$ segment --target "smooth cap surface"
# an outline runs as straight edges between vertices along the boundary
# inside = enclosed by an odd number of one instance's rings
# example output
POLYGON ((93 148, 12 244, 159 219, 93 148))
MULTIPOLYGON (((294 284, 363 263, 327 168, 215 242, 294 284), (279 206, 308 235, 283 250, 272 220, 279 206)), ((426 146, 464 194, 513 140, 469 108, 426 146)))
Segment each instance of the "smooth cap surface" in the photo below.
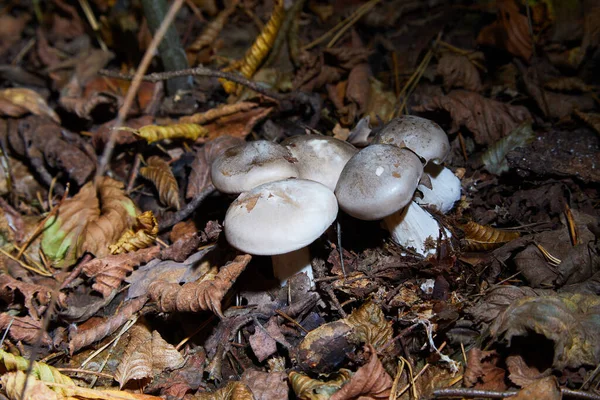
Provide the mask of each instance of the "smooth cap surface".
POLYGON ((423 167, 421 161, 415 154, 408 150, 385 144, 375 144, 365 148, 351 158, 343 170, 337 185, 335 193, 341 208, 353 217, 364 220, 373 220, 380 219, 392 214, 406 206, 411 200, 423 172, 423 167))
POLYGON ((298 176, 297 162, 284 146, 264 140, 259 140, 230 148, 214 160, 211 166, 211 178, 214 185, 220 192, 232 194, 244 192, 264 183, 298 176))
POLYGON ((439 125, 432 121, 424 118, 408 115, 395 118, 383 127, 374 138, 373 143, 389 144, 399 147, 404 147, 408 148, 428 162, 431 161, 437 164, 443 163, 449 153, 450 149, 448 138, 446 134, 439 125))
POLYGON ((341 172, 348 161, 358 151, 354 146, 347 142, 331 137, 311 134, 309 135, 300 135, 291 137, 283 141, 282 143, 298 161, 297 165, 300 178, 312 180, 321 183, 334 191, 341 172))
POLYGON ((332 223, 336 218, 338 210, 338 204, 334 193, 322 184, 310 180, 294 179, 288 179, 264 184, 242 194, 232 203, 227 212, 224 222, 224 229, 227 240, 233 246, 242 251, 256 255, 274 255, 287 253, 307 246, 320 236, 332 223))

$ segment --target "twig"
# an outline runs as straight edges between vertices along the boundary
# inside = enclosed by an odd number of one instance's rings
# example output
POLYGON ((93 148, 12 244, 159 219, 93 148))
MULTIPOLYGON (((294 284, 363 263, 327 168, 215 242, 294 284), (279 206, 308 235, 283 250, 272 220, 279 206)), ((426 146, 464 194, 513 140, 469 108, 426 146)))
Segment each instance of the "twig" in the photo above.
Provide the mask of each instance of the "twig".
POLYGON ((169 228, 191 215, 206 198, 212 194, 215 190, 214 186, 210 185, 195 196, 185 207, 180 210, 176 212, 171 214, 162 220, 159 224, 159 233, 169 228))
POLYGON ((108 142, 106 144, 96 172, 97 177, 103 176, 110 160, 115 145, 118 128, 122 126, 128 113, 132 106, 136 95, 142 82, 144 75, 150 64, 158 46, 182 5, 185 0, 175 0, 172 4, 165 18, 156 32, 141 61, 132 80, 131 85, 123 102, 122 106, 119 110, 113 129, 110 134, 108 142))
MULTIPOLYGON (((483 390, 467 388, 457 388, 455 389, 443 389, 435 390, 433 393, 434 398, 463 397, 473 398, 480 397, 496 399, 508 398, 516 395, 519 391, 511 390, 500 392, 502 391, 483 390)), ((560 388, 562 396, 576 399, 591 400, 600 400, 600 396, 592 393, 560 388)))

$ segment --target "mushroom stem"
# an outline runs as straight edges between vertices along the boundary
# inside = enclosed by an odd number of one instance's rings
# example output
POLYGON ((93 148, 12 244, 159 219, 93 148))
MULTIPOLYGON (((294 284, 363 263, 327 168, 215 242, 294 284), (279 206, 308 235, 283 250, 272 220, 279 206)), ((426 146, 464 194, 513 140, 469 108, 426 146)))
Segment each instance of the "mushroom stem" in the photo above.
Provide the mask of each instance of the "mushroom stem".
POLYGON ((272 260, 274 276, 280 281, 282 287, 286 285, 288 279, 297 273, 306 273, 310 281, 313 286, 314 280, 309 249, 307 246, 297 250, 287 253, 272 256, 272 260))
POLYGON ((437 240, 440 234, 440 229, 443 229, 442 236, 445 241, 451 237, 451 233, 445 228, 441 227, 438 223, 429 213, 414 202, 410 202, 408 206, 401 210, 387 217, 385 217, 383 221, 390 234, 393 241, 406 248, 413 248, 416 253, 424 257, 435 254, 437 249, 437 240))
POLYGON ((431 188, 428 188, 423 185, 419 185, 418 188, 424 196, 420 199, 414 199, 419 205, 427 205, 436 208, 440 213, 447 214, 453 208, 455 203, 460 200, 461 194, 461 180, 455 176, 453 172, 449 169, 440 165, 435 165, 430 162, 425 167, 424 172, 430 176, 431 188))

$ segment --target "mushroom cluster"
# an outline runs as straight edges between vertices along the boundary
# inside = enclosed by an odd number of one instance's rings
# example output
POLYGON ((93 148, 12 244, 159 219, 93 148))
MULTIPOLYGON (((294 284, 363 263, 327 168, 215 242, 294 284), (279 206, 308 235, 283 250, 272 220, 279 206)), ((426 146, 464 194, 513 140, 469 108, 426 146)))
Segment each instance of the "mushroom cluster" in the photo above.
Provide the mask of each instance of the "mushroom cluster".
POLYGON ((382 128, 374 138, 373 143, 359 152, 348 162, 343 170, 335 190, 340 207, 349 214, 359 219, 368 220, 382 219, 391 236, 392 240, 406 248, 414 249, 415 253, 425 257, 436 253, 439 244, 438 239, 449 243, 450 231, 440 225, 434 217, 419 205, 427 205, 443 213, 448 212, 460 198, 461 190, 460 180, 448 169, 441 165, 449 153, 450 148, 447 136, 439 126, 430 120, 413 116, 404 116, 395 119, 382 128), (414 195, 417 189, 422 193, 422 199, 414 195))
POLYGON ((290 138, 280 145, 262 140, 247 143, 228 149, 211 164, 211 176, 214 186, 223 193, 240 195, 227 210, 224 225, 225 236, 232 246, 250 254, 272 256, 274 274, 284 285, 288 278, 299 272, 306 273, 312 283, 313 277, 308 245, 321 236, 337 217, 338 203, 333 191, 344 165, 358 151, 348 143, 334 138, 317 135, 304 135, 290 138))

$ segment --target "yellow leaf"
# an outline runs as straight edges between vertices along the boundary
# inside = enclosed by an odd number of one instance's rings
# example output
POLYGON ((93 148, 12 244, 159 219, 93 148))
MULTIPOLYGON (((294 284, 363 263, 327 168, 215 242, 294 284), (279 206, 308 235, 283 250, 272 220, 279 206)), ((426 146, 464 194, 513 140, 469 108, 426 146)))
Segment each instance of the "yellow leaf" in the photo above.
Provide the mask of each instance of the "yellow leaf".
POLYGON ((29 112, 36 115, 48 117, 57 123, 61 123, 59 116, 51 109, 43 98, 36 92, 30 89, 22 88, 8 88, 0 91, 0 115, 14 117, 20 117, 29 112))
POLYGON ((156 156, 152 156, 147 161, 147 166, 140 169, 140 174, 145 178, 153 182, 158 191, 160 201, 164 204, 177 210, 180 208, 179 189, 177 182, 167 162, 156 156))
POLYGON ((137 220, 134 229, 129 229, 123 233, 123 234, 115 244, 109 246, 109 250, 112 255, 130 252, 149 247, 156 239, 158 232, 158 224, 152 212, 153 211, 147 211, 135 217, 137 220))

